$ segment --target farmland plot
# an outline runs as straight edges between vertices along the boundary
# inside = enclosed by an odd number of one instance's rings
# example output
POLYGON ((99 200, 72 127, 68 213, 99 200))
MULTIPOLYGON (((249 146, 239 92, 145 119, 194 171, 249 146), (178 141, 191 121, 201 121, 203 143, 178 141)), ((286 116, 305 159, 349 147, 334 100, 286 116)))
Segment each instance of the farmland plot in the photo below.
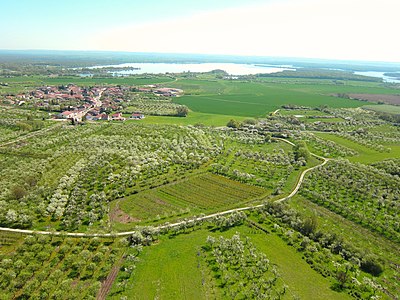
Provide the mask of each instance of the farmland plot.
POLYGON ((146 219, 158 217, 166 217, 176 215, 180 213, 190 211, 199 213, 227 207, 235 206, 244 202, 244 201, 253 199, 267 193, 265 189, 240 183, 221 176, 207 173, 190 179, 151 190, 145 191, 127 198, 120 202, 121 208, 135 219, 146 219))

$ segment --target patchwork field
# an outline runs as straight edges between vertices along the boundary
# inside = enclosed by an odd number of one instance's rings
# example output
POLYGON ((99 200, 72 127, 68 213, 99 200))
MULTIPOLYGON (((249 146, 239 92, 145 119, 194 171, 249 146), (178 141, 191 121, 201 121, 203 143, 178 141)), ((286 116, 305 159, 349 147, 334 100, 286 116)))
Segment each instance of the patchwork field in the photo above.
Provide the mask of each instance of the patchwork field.
POLYGON ((79 126, 47 120, 48 112, 4 104, 0 110, 0 227, 49 231, 49 235, 38 234, 33 236, 0 231, 0 299, 263 299, 398 299, 399 252, 398 179, 400 168, 400 129, 391 118, 384 118, 385 113, 393 113, 395 106, 371 105, 369 110, 360 109, 366 102, 333 96, 341 94, 395 95, 397 90, 378 82, 323 80, 304 78, 249 78, 241 80, 224 80, 212 74, 165 76, 141 76, 121 78, 33 77, 1 78, 0 94, 15 93, 46 84, 58 85, 73 82, 83 85, 111 84, 132 85, 158 84, 184 89, 184 97, 169 98, 192 108, 187 117, 147 116, 142 120, 87 122, 79 126), (303 172, 325 161, 314 153, 330 159, 327 163, 307 173, 295 198, 279 202, 295 188, 303 172), (262 203, 262 207, 214 217, 202 221, 194 217, 262 203), (53 231, 67 232, 72 235, 50 236, 53 231), (291 103, 291 110, 280 107, 291 103), (93 232, 103 236, 93 238, 93 232))

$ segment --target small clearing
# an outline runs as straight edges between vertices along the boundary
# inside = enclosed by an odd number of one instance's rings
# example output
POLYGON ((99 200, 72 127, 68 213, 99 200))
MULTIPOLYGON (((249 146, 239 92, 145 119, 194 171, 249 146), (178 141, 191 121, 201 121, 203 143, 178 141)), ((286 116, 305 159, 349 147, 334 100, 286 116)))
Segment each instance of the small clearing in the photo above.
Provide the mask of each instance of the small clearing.
POLYGON ((111 211, 109 215, 110 220, 113 224, 115 222, 125 224, 133 222, 138 222, 142 221, 140 219, 131 217, 131 216, 120 209, 118 205, 116 205, 111 211))

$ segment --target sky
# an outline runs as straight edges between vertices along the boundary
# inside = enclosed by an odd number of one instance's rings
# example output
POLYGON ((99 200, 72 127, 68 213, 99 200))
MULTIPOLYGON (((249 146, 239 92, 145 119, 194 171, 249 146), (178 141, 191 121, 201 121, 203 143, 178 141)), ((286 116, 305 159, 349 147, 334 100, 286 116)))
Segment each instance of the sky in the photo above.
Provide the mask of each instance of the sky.
POLYGON ((163 0, 0 0, 0 9, 3 13, 0 19, 0 49, 93 50, 127 51, 132 52, 189 53, 258 56, 293 57, 400 62, 400 44, 398 36, 398 15, 400 11, 400 0, 394 0, 163 0))

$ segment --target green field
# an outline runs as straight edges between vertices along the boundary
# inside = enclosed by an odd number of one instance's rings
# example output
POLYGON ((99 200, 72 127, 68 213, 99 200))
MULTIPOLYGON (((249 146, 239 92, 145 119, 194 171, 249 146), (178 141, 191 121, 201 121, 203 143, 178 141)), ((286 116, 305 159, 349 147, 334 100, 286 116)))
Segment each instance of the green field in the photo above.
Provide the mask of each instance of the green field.
POLYGON ((380 152, 366 147, 360 144, 355 142, 333 134, 325 133, 315 133, 316 135, 325 139, 330 140, 336 143, 357 151, 359 154, 355 156, 348 157, 349 160, 353 162, 367 163, 371 163, 379 161, 390 158, 400 158, 400 144, 394 144, 389 146, 391 150, 390 152, 380 152))
MULTIPOLYGON (((249 238, 260 251, 266 254, 272 264, 278 267, 281 280, 289 286, 288 291, 282 299, 292 299, 296 296, 302 299, 351 299, 346 294, 334 292, 330 288, 331 282, 317 273, 301 258, 301 254, 289 247, 277 235, 267 235, 258 231, 251 230, 245 226, 241 226, 222 233, 218 232, 214 233, 203 230, 199 230, 186 234, 180 235, 171 239, 162 238, 158 244, 145 249, 140 257, 141 261, 137 265, 134 279, 128 282, 125 294, 135 299, 223 299, 221 288, 216 285, 200 254, 201 248, 205 243, 207 236, 217 236, 222 235, 226 237, 230 237, 237 232, 249 238)), ((111 299, 119 299, 119 295, 114 295, 110 293, 111 299)))
POLYGON ((176 102, 187 106, 194 111, 206 113, 212 113, 245 116, 259 117, 277 109, 286 104, 302 105, 312 107, 317 107, 322 105, 326 105, 332 107, 355 107, 362 106, 363 102, 353 100, 343 99, 326 95, 318 94, 311 90, 304 91, 295 86, 291 88, 284 85, 271 85, 259 83, 239 82, 207 82, 203 86, 201 81, 197 81, 185 82, 180 81, 171 85, 185 89, 184 90, 191 94, 177 99, 176 102), (201 85, 201 89, 197 87, 201 85))
POLYGON ((325 208, 313 203, 306 198, 299 195, 291 200, 289 205, 304 215, 316 215, 318 219, 318 226, 319 230, 333 234, 335 234, 342 240, 346 242, 352 241, 351 242, 357 249, 365 249, 366 253, 371 253, 380 257, 385 266, 385 270, 378 280, 385 281, 390 284, 392 290, 396 291, 398 294, 400 291, 400 282, 395 279, 397 272, 396 264, 397 266, 399 264, 400 252, 397 244, 389 241, 378 234, 370 231, 355 223, 344 218, 325 208))
MULTIPOLYGON (((225 126, 232 119, 241 121, 247 118, 240 116, 232 116, 219 114, 215 114, 195 112, 191 111, 187 117, 160 116, 146 116, 146 118, 140 121, 140 123, 149 124, 165 124, 188 125, 194 125, 217 126, 225 126)), ((137 122, 139 121, 130 121, 133 122, 137 122)))
MULTIPOLYGON (((134 276, 130 278, 126 290, 125 295, 129 295, 130 299, 207 299, 207 294, 212 292, 206 290, 202 283, 203 277, 200 269, 198 263, 199 258, 196 254, 207 237, 207 232, 201 231, 196 231, 189 236, 183 235, 172 239, 164 238, 160 240, 158 244, 144 249, 143 253, 140 256, 140 261, 137 265, 134 276)), ((120 299, 121 295, 115 294, 111 291, 109 299, 120 299)))
POLYGON ((287 78, 261 78, 260 81, 266 84, 273 85, 284 85, 287 89, 291 89, 304 92, 309 92, 328 95, 333 94, 344 93, 348 94, 352 93, 381 94, 399 94, 397 87, 388 87, 378 82, 356 81, 342 81, 338 83, 332 80, 320 79, 287 78))
POLYGON ((400 106, 390 105, 366 105, 361 108, 363 108, 367 110, 372 110, 374 111, 387 113, 392 114, 400 114, 400 106))
POLYGON ((271 259, 272 262, 276 264, 280 271, 283 280, 289 287, 290 291, 289 295, 292 296, 296 295, 301 299, 351 299, 348 295, 341 293, 334 292, 330 287, 331 282, 314 271, 310 267, 301 257, 298 251, 290 247, 280 238, 274 234, 267 234, 251 231, 243 226, 240 231, 251 238, 252 242, 271 259))
POLYGON ((261 196, 267 192, 265 189, 240 183, 218 175, 206 173, 177 183, 166 185, 160 188, 145 191, 135 195, 119 200, 119 205, 122 210, 136 220, 141 220, 153 219, 159 216, 165 217, 177 215, 189 209, 193 213, 204 213, 209 211, 220 210, 227 207, 234 207, 244 203, 242 202, 261 196))

